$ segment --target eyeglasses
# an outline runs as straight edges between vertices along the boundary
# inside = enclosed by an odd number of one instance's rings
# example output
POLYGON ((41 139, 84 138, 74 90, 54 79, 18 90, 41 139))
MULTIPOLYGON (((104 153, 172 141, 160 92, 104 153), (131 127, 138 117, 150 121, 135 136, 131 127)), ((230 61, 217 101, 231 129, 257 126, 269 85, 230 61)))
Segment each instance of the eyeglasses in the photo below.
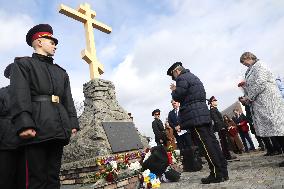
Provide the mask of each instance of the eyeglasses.
POLYGON ((155 113, 154 115, 161 115, 159 113, 155 113))

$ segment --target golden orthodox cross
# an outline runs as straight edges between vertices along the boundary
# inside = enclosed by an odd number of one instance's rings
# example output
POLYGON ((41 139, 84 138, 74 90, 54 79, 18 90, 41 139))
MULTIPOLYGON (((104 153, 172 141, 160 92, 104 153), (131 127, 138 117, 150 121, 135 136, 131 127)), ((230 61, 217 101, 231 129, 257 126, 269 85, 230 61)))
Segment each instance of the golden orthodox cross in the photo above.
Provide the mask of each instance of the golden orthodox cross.
POLYGON ((108 34, 112 31, 111 27, 108 26, 94 19, 95 15, 96 17, 96 12, 92 10, 91 9, 89 4, 85 3, 86 4, 81 4, 78 9, 79 10, 75 10, 62 4, 60 6, 59 13, 63 14, 67 16, 83 23, 84 23, 85 32, 86 38, 86 49, 84 49, 81 53, 82 59, 86 61, 89 65, 90 72, 90 76, 91 80, 95 78, 99 78, 102 73, 103 75, 104 71, 104 66, 98 60, 96 54, 95 42, 94 37, 93 28, 95 28, 99 30, 108 34))

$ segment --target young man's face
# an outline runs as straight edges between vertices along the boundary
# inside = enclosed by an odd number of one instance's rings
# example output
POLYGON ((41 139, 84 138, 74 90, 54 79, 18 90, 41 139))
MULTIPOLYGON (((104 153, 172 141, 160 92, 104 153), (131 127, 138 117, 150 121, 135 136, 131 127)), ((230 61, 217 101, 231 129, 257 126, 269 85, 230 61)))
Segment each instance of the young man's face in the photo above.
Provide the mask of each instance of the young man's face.
POLYGON ((56 46, 55 42, 53 40, 44 38, 42 38, 40 39, 41 43, 41 46, 42 50, 46 55, 47 56, 54 56, 56 49, 57 49, 56 46))

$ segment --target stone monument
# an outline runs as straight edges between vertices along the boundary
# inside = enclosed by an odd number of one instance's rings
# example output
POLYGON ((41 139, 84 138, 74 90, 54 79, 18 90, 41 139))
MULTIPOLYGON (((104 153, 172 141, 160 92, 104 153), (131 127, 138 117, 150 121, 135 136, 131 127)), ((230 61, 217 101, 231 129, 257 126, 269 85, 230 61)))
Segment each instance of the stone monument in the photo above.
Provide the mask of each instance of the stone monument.
MULTIPOLYGON (((80 128, 81 130, 73 137, 72 137, 69 145, 65 147, 64 152, 62 169, 66 170, 82 168, 93 166, 95 165, 95 158, 101 156, 112 154, 112 150, 105 131, 103 127, 103 123, 108 122, 132 122, 131 118, 128 114, 117 102, 115 92, 115 87, 113 83, 99 78, 102 73, 103 75, 103 66, 97 59, 94 39, 93 28, 95 28, 106 33, 111 33, 111 28, 102 23, 98 22, 94 18, 96 15, 95 11, 91 10, 90 5, 85 3, 75 10, 64 5, 60 5, 60 9, 59 12, 80 22, 84 23, 86 38, 86 49, 81 52, 82 58, 88 63, 90 68, 90 81, 84 84, 83 89, 85 98, 84 105, 84 110, 79 119, 80 128)), ((144 146, 147 146, 147 140, 137 130, 138 137, 144 146)))

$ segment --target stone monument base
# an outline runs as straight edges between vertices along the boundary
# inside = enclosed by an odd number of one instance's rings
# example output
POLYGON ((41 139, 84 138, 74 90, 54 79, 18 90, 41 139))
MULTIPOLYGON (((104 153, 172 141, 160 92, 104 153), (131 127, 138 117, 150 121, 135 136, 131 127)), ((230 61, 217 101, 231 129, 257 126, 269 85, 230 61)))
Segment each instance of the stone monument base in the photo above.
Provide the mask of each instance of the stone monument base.
MULTIPOLYGON (((114 154, 112 146, 110 142, 110 134, 116 134, 121 125, 131 122, 135 132, 138 134, 137 139, 142 145, 135 147, 137 148, 130 147, 127 150, 127 145, 122 149, 124 154, 132 154, 143 148, 148 147, 147 139, 140 134, 132 122, 132 120, 128 114, 117 102, 115 94, 115 88, 112 82, 100 79, 94 79, 83 85, 83 90, 85 98, 84 105, 84 110, 82 114, 79 118, 80 130, 74 137, 71 137, 70 144, 65 147, 62 162, 61 174, 60 178, 63 185, 72 185, 92 183, 97 183, 97 175, 101 173, 103 168, 99 162, 98 164, 98 159, 102 158, 106 163, 111 161, 103 157, 112 157, 122 155, 120 154, 114 154), (122 123, 120 124, 109 125, 115 128, 107 132, 115 132, 107 135, 103 123, 120 122, 122 123)), ((116 185, 116 187, 125 186, 121 183, 133 183, 132 180, 133 175, 122 175, 118 174, 118 180, 114 183, 100 183, 103 185, 116 185)), ((140 157, 133 156, 130 162, 139 161, 140 157)), ((104 187, 97 185, 96 188, 104 187)))

